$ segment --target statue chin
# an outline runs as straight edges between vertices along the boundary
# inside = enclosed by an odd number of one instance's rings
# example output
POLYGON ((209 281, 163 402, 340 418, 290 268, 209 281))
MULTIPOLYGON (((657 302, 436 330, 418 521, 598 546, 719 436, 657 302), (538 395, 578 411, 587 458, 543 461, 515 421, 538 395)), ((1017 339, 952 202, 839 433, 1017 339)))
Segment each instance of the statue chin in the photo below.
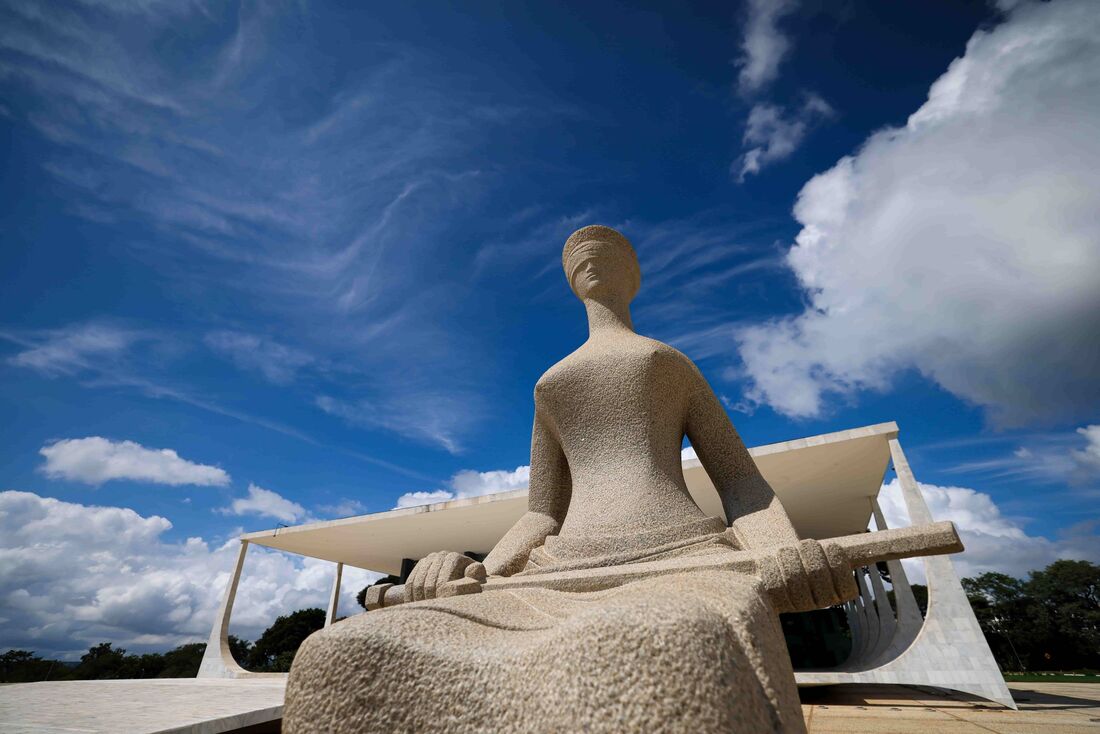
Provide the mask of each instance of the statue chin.
MULTIPOLYGON (((285 732, 434 731, 582 731, 801 732, 804 726, 791 666, 773 602, 761 577, 729 570, 691 570, 692 560, 739 553, 739 538, 799 543, 784 510, 757 470, 723 408, 694 364, 676 349, 634 333, 628 306, 641 283, 637 260, 628 239, 608 227, 584 227, 567 240, 562 257, 567 279, 584 303, 591 335, 586 343, 546 371, 536 386, 528 514, 502 538, 485 563, 490 573, 531 577, 575 570, 630 580, 594 591, 564 591, 535 585, 417 601, 352 617, 312 635, 299 650, 288 681, 283 727, 285 732), (690 498, 681 470, 680 451, 686 432, 714 480, 736 532, 722 519, 705 516, 690 498), (651 560, 674 564, 673 572, 633 579, 622 570, 651 560)), ((470 565, 438 558, 420 563, 411 576, 438 590, 470 565)), ((811 588, 799 570, 787 580, 811 588)), ((819 578, 831 579, 826 567, 815 570, 819 578)))

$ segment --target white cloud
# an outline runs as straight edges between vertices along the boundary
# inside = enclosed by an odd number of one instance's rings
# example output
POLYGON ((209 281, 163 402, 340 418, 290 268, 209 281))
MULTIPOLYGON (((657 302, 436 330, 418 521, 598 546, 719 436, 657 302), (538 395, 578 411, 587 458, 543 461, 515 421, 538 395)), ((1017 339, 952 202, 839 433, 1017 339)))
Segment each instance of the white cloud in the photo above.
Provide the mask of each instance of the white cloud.
POLYGON ((763 167, 789 157, 798 147, 814 124, 834 114, 831 106, 819 96, 811 94, 806 96, 803 104, 789 115, 784 108, 769 103, 758 103, 751 108, 742 142, 747 149, 735 166, 740 165, 738 179, 743 182, 747 176, 759 173, 763 167))
POLYGON ((322 505, 317 506, 316 511, 324 516, 332 518, 340 518, 360 515, 366 513, 367 507, 364 503, 353 499, 343 499, 335 503, 322 505))
POLYGON ((470 470, 462 470, 453 475, 448 482, 449 489, 440 489, 429 492, 423 491, 407 493, 398 498, 397 507, 402 508, 451 500, 517 490, 527 488, 529 482, 530 466, 524 465, 512 470, 496 470, 481 472, 470 470))
POLYGON ((1071 451, 1071 455, 1080 474, 1095 476, 1100 475, 1100 425, 1093 424, 1077 429, 1077 433, 1085 437, 1086 445, 1084 449, 1071 451))
POLYGON ((446 490, 436 490, 432 491, 420 491, 402 494, 398 499, 395 508, 398 509, 443 502, 454 499, 454 494, 446 490))
POLYGON ((43 446, 38 452, 47 459, 41 470, 49 477, 98 485, 110 480, 130 480, 172 485, 228 486, 231 477, 221 468, 192 462, 181 458, 173 449, 150 449, 132 441, 115 442, 102 437, 94 436, 78 439, 65 439, 43 446))
POLYGON ((802 228, 787 259, 811 303, 799 316, 739 330, 738 341, 752 399, 793 417, 815 417, 825 410, 826 395, 887 388, 895 374, 913 368, 965 401, 981 406, 998 426, 1095 417, 1100 396, 1100 286, 1100 249, 1094 216, 1100 205, 1100 61, 1100 14, 1091 0, 1020 4, 999 27, 973 34, 965 52, 931 88, 927 102, 903 126, 871 135, 860 151, 806 183, 793 211, 802 228))
POLYGON ((1009 454, 962 463, 947 469, 947 473, 978 474, 994 479, 1010 479, 1048 482, 1062 482, 1074 485, 1086 485, 1100 480, 1100 425, 1088 425, 1068 434, 1055 434, 1037 437, 1024 441, 1009 454))
POLYGON ((797 8, 798 0, 749 0, 745 31, 741 46, 742 53, 737 62, 740 67, 738 85, 741 92, 746 94, 759 91, 777 78, 779 65, 790 48, 790 41, 778 28, 779 22, 797 8))
MULTIPOLYGON (((1100 561, 1100 527, 1095 523, 1082 523, 1066 529, 1061 536, 1053 540, 1040 536, 1028 535, 1018 520, 1004 516, 990 495, 966 487, 942 486, 920 483, 921 490, 934 520, 950 520, 956 524, 966 549, 962 554, 951 556, 960 576, 973 576, 988 571, 997 571, 1024 578, 1028 571, 1039 569, 1060 558, 1100 561)), ((903 527, 911 525, 897 478, 883 486, 878 499, 888 527, 903 527)), ((922 563, 910 561, 905 564, 914 580, 923 583, 924 579, 922 563)))
POLYGON ((530 474, 530 466, 524 465, 512 470, 497 470, 482 472, 470 470, 464 470, 457 473, 450 478, 450 485, 458 498, 471 497, 495 493, 524 489, 528 486, 530 474))
POLYGON ((247 497, 234 499, 228 508, 223 508, 220 513, 240 516, 245 515, 257 515, 263 517, 271 517, 286 523, 291 523, 309 517, 306 509, 301 505, 285 498, 277 493, 254 484, 249 484, 247 497))
POLYGON ((286 346, 266 337, 247 333, 231 331, 218 331, 207 334, 204 339, 208 347, 232 360, 239 368, 258 372, 269 381, 276 384, 288 384, 293 381, 300 369, 314 362, 313 357, 303 351, 286 346))
POLYGON ((20 344, 26 348, 10 359, 11 363, 17 366, 33 369, 50 376, 71 375, 89 369, 95 363, 116 358, 128 350, 130 346, 146 336, 139 332, 107 324, 89 323, 45 332, 29 337, 20 337, 6 333, 5 337, 20 344))
MULTIPOLYGON (((65 502, 26 492, 0 491, 0 637, 4 645, 74 658, 94 644, 107 640, 131 649, 164 649, 181 643, 206 640, 240 546, 235 539, 213 544, 197 536, 175 544, 162 537, 173 525, 161 516, 142 517, 129 508, 92 506, 65 502)), ((231 624, 231 633, 253 640, 279 615, 310 606, 325 608, 333 577, 333 564, 253 547, 248 553, 231 624)), ((342 615, 356 612, 354 595, 378 574, 345 567, 340 606, 342 615)))

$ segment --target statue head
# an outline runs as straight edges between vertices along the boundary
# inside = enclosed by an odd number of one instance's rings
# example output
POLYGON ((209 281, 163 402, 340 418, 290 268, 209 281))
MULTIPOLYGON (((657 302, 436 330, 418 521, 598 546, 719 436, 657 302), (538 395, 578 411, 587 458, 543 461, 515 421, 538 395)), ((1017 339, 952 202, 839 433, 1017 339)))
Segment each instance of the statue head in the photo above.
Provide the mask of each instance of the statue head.
POLYGON ((627 238, 612 228, 599 225, 590 225, 577 230, 566 241, 562 256, 562 264, 570 286, 579 299, 612 300, 629 303, 639 290, 641 277, 639 264, 633 247, 627 238))

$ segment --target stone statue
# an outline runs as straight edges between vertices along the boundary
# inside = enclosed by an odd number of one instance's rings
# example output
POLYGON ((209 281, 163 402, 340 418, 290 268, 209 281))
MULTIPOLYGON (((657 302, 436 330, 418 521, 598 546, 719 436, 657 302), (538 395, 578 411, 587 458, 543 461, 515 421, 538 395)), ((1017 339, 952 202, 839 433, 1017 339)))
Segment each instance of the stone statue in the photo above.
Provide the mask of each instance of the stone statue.
POLYGON ((569 236, 561 259, 570 285, 587 310, 590 334, 586 343, 547 371, 536 383, 528 510, 481 564, 457 553, 437 552, 418 562, 403 589, 405 604, 356 616, 312 635, 297 653, 288 682, 284 723, 285 732, 416 731, 582 731, 800 732, 805 730, 793 674, 776 613, 826 607, 856 595, 849 559, 839 545, 799 539, 776 495, 759 472, 723 408, 696 366, 676 349, 634 332, 628 306, 640 287, 640 269, 632 245, 619 231, 590 225, 569 236), (681 470, 681 445, 686 434, 719 493, 727 520, 704 515, 689 496, 681 470), (723 559, 743 556, 754 552, 756 574, 720 569, 723 559), (525 583, 520 587, 475 594, 485 577, 525 583), (566 572, 584 582, 553 589, 539 584, 566 572))

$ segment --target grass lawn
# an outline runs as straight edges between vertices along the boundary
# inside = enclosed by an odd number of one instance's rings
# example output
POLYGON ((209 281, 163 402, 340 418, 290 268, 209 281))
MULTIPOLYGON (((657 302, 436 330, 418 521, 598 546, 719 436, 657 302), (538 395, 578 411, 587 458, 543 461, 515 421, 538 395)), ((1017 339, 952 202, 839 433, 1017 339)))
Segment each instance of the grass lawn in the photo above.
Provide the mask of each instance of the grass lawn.
POLYGON ((1029 672, 1027 673, 1004 673, 1004 679, 1008 682, 1055 682, 1078 683, 1100 683, 1100 675, 1089 673, 1076 673, 1054 672, 1047 673, 1039 672, 1029 672))

